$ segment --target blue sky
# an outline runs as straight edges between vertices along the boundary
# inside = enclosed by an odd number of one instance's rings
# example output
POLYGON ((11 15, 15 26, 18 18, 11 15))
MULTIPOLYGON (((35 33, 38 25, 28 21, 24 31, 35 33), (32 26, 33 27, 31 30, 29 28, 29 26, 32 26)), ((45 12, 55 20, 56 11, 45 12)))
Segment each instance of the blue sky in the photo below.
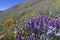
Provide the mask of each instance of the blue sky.
POLYGON ((15 5, 26 1, 27 0, 0 0, 0 11, 5 10, 9 8, 10 8, 10 7, 15 5))

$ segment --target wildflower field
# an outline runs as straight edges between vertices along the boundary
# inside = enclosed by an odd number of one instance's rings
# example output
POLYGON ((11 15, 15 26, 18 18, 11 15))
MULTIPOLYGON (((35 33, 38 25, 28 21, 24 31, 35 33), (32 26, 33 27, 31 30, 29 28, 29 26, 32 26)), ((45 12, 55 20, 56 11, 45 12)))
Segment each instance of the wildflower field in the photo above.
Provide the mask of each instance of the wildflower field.
MULTIPOLYGON (((10 17, 8 19, 8 17, 1 21, 0 22, 0 40, 60 40, 60 10, 52 8, 53 9, 49 8, 51 9, 45 9, 37 11, 38 10, 34 10, 25 14, 25 13, 22 14, 18 16, 10 17)), ((1 20, 1 16, 0 18, 1 20)))

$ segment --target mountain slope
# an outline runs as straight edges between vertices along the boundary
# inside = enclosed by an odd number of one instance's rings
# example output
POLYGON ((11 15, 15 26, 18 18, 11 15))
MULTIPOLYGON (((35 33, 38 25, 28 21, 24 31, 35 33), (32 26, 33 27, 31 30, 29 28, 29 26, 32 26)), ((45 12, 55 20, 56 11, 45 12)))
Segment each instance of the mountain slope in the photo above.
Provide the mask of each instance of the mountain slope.
MULTIPOLYGON (((8 38, 10 38, 10 35, 15 35, 17 31, 20 30, 20 27, 23 27, 24 26, 25 27, 24 23, 25 24, 25 22, 27 23, 29 21, 29 18, 31 18, 31 17, 39 16, 40 13, 42 16, 43 14, 50 14, 49 17, 51 16, 52 18, 55 17, 58 14, 60 16, 59 14, 60 14, 60 10, 57 10, 53 8, 57 8, 59 5, 58 1, 60 2, 60 0, 57 1, 57 0, 29 0, 29 1, 20 4, 18 4, 6 10, 5 10, 4 11, 0 13, 0 26, 1 28, 0 27, 1 35, 3 33, 7 34, 8 38), (53 13, 55 13, 53 14, 53 13), (21 25, 23 25, 21 26, 21 25), (56 6, 57 6, 57 7, 56 6), (51 15, 52 15, 52 16, 51 15)), ((59 19, 60 20, 60 19, 59 19)), ((12 37, 11 37, 12 38, 12 37)), ((10 39, 9 40, 10 40, 10 39)), ((13 39, 12 40, 13 40, 13 39)))
POLYGON ((3 18, 8 16, 9 17, 9 16, 12 17, 13 16, 19 15, 25 12, 27 12, 35 9, 33 7, 36 4, 44 1, 44 0, 38 0, 36 1, 37 0, 29 1, 29 2, 26 2, 21 4, 16 5, 8 9, 1 13, 0 13, 0 16, 2 16, 3 19, 3 18), (27 8, 29 9, 27 10, 27 8), (32 8, 29 7, 32 7, 32 8), (12 15, 12 14, 14 14, 12 15), (33 9, 32 8, 33 8, 33 9))
POLYGON ((1 13, 0 12, 0 16, 2 16, 2 19, 9 17, 17 16, 22 14, 25 13, 31 12, 33 10, 37 10, 37 11, 41 9, 43 9, 48 6, 52 6, 55 7, 55 5, 59 4, 58 1, 60 2, 59 0, 36 0, 38 1, 34 0, 30 0, 27 2, 25 2, 14 6, 8 9, 1 13), (13 15, 12 16, 12 14, 13 14, 13 15))

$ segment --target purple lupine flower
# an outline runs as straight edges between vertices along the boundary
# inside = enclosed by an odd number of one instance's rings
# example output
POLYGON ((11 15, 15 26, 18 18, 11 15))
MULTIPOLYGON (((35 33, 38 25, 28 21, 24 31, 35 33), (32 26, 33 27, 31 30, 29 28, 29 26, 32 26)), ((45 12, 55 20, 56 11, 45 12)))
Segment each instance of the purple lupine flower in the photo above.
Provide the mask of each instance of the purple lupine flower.
POLYGON ((38 19, 39 22, 42 22, 43 21, 42 16, 39 16, 38 19))
POLYGON ((33 27, 36 26, 40 25, 39 24, 38 18, 35 17, 31 19, 33 27))
POLYGON ((58 19, 53 19, 48 22, 49 26, 51 26, 55 27, 59 26, 59 22, 58 19))
POLYGON ((35 27, 33 28, 35 29, 33 29, 35 33, 37 33, 40 37, 41 31, 41 27, 39 26, 35 27))
POLYGON ((17 35, 16 38, 16 40, 22 40, 20 35, 17 35))
POLYGON ((48 28, 46 24, 44 24, 44 32, 47 33, 47 30, 48 28))
POLYGON ((33 25, 33 23, 31 22, 29 22, 26 27, 28 31, 33 25))
POLYGON ((46 14, 43 19, 44 23, 48 24, 48 22, 50 19, 46 14))
POLYGON ((33 40, 32 36, 30 36, 29 35, 28 40, 33 40))
POLYGON ((37 18, 35 17, 31 18, 31 20, 34 24, 37 18))
POLYGON ((54 19, 54 27, 60 26, 59 25, 59 23, 58 19, 54 19))
POLYGON ((33 29, 36 33, 37 31, 37 27, 34 27, 33 29))
POLYGON ((34 17, 31 19, 32 23, 33 23, 38 25, 39 23, 37 18, 35 17, 34 17))
POLYGON ((42 23, 43 19, 42 16, 40 16, 36 19, 38 19, 38 24, 42 29, 42 23))
POLYGON ((22 32, 20 31, 17 33, 16 40, 23 40, 21 39, 22 33, 22 32))
POLYGON ((37 28, 37 33, 40 34, 41 32, 41 27, 39 25, 37 28))
POLYGON ((48 23, 49 26, 54 26, 54 20, 52 18, 48 23))
POLYGON ((40 24, 38 20, 39 19, 36 19, 35 24, 37 26, 40 24))
POLYGON ((28 38, 28 40, 35 40, 35 36, 36 36, 33 32, 32 35, 31 34, 28 38))
POLYGON ((29 24, 28 26, 27 24, 26 29, 29 30, 30 28, 29 24))
MULTIPOLYGON (((41 33, 45 35, 44 33, 46 33, 46 36, 49 36, 51 34, 55 32, 56 29, 57 29, 56 27, 60 27, 58 25, 60 25, 59 21, 58 20, 56 17, 55 19, 50 19, 46 14, 43 18, 42 16, 34 17, 29 20, 26 26, 26 31, 27 33, 24 34, 24 35, 22 33, 21 31, 22 29, 19 31, 20 33, 17 33, 16 40, 22 40, 21 37, 24 36, 24 37, 26 36, 28 40, 36 40, 37 39, 37 37, 40 39, 41 36, 41 33), (44 33, 42 32, 42 29, 44 30, 44 33), (31 33, 34 33, 31 35, 31 33), (29 31, 29 33, 27 31, 29 31), (31 30, 28 29, 31 29, 31 30), (30 31, 32 31, 30 32, 30 31), (36 39, 35 38, 36 38, 36 39)), ((47 37, 47 39, 45 37, 42 37, 42 40, 48 40, 49 37, 47 37)), ((55 33, 55 35, 60 35, 60 33, 55 33)))
POLYGON ((39 24, 41 24, 43 20, 41 15, 40 17, 39 15, 38 20, 39 24))

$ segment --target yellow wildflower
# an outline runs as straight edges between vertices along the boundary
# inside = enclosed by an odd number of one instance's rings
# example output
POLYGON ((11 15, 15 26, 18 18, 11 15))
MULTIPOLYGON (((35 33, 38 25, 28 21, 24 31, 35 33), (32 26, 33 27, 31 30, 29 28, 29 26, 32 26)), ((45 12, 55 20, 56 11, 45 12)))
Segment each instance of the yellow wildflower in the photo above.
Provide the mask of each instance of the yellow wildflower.
POLYGON ((22 30, 22 34, 26 33, 24 32, 26 31, 22 30))
POLYGON ((21 20, 23 20, 27 17, 25 16, 23 16, 22 15, 21 20))
POLYGON ((34 13, 30 15, 33 17, 36 15, 34 13))
POLYGON ((11 23, 15 20, 12 18, 8 18, 4 20, 3 24, 7 24, 11 22, 11 23))
POLYGON ((16 32, 18 31, 14 31, 14 34, 18 33, 16 32))

